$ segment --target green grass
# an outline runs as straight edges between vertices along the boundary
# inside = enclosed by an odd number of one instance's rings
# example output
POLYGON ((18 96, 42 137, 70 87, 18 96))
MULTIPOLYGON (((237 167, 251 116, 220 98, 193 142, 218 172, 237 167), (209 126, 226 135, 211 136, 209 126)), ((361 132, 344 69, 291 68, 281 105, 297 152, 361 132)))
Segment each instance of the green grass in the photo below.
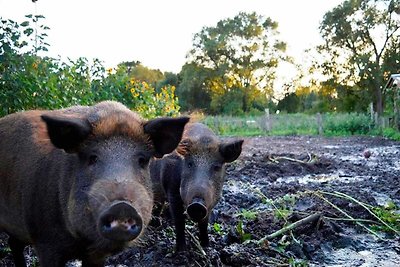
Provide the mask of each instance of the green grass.
MULTIPOLYGON (((318 135, 319 131, 319 126, 317 121, 317 115, 301 114, 271 114, 269 124, 267 125, 265 116, 251 116, 243 117, 221 116, 208 116, 204 118, 202 122, 209 126, 217 134, 223 136, 278 136, 301 135, 318 135)), ((392 128, 386 128, 382 129, 375 126, 369 114, 351 113, 332 113, 321 115, 323 135, 328 136, 372 135, 380 135, 395 140, 400 140, 400 132, 392 128)))
POLYGON ((382 131, 382 136, 383 136, 390 139, 400 141, 400 132, 395 130, 396 129, 390 128, 384 128, 382 131))

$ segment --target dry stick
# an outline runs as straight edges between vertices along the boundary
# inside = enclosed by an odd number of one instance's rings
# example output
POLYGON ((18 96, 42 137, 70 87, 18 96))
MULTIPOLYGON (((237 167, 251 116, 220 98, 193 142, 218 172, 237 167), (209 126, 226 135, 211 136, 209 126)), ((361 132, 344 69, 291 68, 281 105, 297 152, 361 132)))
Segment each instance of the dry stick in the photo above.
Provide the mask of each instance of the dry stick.
POLYGON ((274 158, 269 156, 268 159, 271 161, 275 163, 279 163, 280 162, 274 159, 274 158))
POLYGON ((308 151, 307 153, 309 157, 308 163, 309 162, 313 161, 312 160, 312 157, 310 153, 308 151))
POLYGON ((308 164, 312 162, 312 159, 310 154, 309 153, 310 160, 306 161, 304 160, 300 160, 293 158, 282 156, 273 158, 269 157, 270 160, 276 163, 279 163, 279 159, 280 161, 281 159, 290 161, 304 164, 308 164))
POLYGON ((258 240, 258 243, 261 244, 265 243, 266 240, 270 240, 282 234, 299 226, 307 223, 312 222, 320 218, 322 214, 323 213, 318 212, 318 213, 313 214, 306 217, 300 220, 286 226, 277 231, 258 240))
POLYGON ((372 234, 379 238, 381 240, 385 240, 379 236, 376 232, 370 229, 364 225, 362 224, 354 218, 347 213, 331 202, 319 193, 318 192, 314 192, 312 193, 323 200, 337 210, 343 214, 348 218, 355 221, 356 224, 362 227, 372 234))
POLYGON ((194 243, 197 248, 201 253, 204 256, 206 256, 206 253, 200 244, 200 243, 196 237, 189 231, 186 228, 185 230, 189 235, 192 239, 194 243))

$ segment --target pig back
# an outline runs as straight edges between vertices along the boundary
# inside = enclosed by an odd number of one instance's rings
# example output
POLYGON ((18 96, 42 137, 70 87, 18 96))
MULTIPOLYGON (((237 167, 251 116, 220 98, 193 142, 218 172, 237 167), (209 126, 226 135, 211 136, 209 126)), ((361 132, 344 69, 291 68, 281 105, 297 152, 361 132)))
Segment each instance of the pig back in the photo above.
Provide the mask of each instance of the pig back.
MULTIPOLYGON (((38 198, 47 198, 42 202, 55 203, 59 203, 52 192, 57 192, 57 176, 60 170, 59 166, 62 165, 63 152, 54 148, 48 137, 45 123, 39 118, 43 111, 28 111, 9 115, 0 119, 0 229, 2 228, 7 232, 28 243, 32 242, 31 232, 28 228, 32 219, 32 213, 39 208, 38 198)), ((47 210, 50 207, 40 207, 47 210)))

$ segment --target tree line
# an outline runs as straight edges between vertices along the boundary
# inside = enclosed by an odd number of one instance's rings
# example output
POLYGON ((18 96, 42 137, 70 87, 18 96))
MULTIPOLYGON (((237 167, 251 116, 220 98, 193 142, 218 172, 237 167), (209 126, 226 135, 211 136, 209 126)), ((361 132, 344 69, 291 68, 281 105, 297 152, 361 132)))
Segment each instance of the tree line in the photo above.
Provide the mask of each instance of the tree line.
POLYGON ((87 104, 106 99, 118 100, 133 108, 141 107, 149 116, 155 115, 158 110, 173 113, 198 110, 210 114, 222 114, 237 115, 262 113, 266 108, 288 112, 365 112, 372 101, 377 113, 393 112, 391 103, 395 98, 396 90, 384 90, 384 85, 390 74, 399 72, 400 54, 400 4, 399 0, 348 0, 324 14, 319 30, 324 41, 319 46, 308 49, 311 56, 315 56, 310 65, 306 66, 294 61, 286 51, 286 43, 279 37, 279 24, 270 18, 251 13, 241 12, 232 18, 225 19, 210 27, 204 27, 194 35, 192 49, 188 52, 187 60, 179 73, 163 72, 148 68, 139 61, 121 62, 116 69, 106 69, 100 60, 89 61, 84 58, 67 62, 47 57, 46 33, 49 28, 36 22, 43 20, 43 16, 28 16, 27 21, 20 23, 2 18, 0 32, 0 81, 1 113, 5 114, 26 108, 57 108, 74 104, 87 104), (295 65, 299 68, 298 75, 281 89, 284 97, 277 99, 275 89, 277 67, 284 62, 295 65))

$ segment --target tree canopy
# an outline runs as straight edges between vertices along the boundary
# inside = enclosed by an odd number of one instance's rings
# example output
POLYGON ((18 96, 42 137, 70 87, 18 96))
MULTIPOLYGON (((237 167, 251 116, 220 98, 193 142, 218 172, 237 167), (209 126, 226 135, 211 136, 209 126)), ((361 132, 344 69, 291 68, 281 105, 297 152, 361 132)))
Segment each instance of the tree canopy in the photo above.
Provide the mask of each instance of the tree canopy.
POLYGON ((195 66, 202 74, 199 83, 190 85, 184 90, 187 95, 188 99, 197 94, 196 90, 203 90, 211 98, 210 111, 216 113, 227 113, 248 112, 254 109, 264 109, 268 96, 272 95, 276 72, 279 62, 285 58, 286 44, 278 39, 278 23, 268 18, 264 18, 254 13, 247 13, 241 12, 237 16, 219 21, 215 27, 205 27, 194 36, 193 47, 188 56, 188 62, 182 73, 186 80, 190 80, 188 71, 195 66))
POLYGON ((319 67, 328 78, 327 83, 339 88, 336 92, 339 98, 344 98, 349 95, 357 95, 367 105, 372 100, 375 104, 376 111, 381 115, 384 107, 384 99, 382 93, 383 86, 390 73, 399 71, 400 56, 399 52, 400 46, 399 36, 400 16, 396 13, 400 6, 399 0, 347 0, 324 15, 320 28, 320 31, 325 43, 318 47, 318 51, 327 58, 319 67), (350 94, 345 87, 352 91, 350 94), (363 93, 368 90, 368 94, 363 93))

